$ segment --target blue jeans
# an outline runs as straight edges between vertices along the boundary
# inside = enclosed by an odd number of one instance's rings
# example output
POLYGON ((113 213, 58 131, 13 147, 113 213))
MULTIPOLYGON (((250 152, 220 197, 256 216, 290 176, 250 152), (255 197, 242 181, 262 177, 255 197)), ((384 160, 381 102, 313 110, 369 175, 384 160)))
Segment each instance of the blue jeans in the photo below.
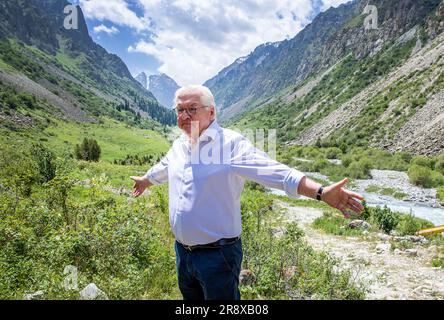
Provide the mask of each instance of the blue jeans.
POLYGON ((179 288, 185 300, 240 300, 239 283, 239 277, 242 259, 243 255, 242 250, 242 243, 240 239, 232 244, 222 246, 218 248, 204 249, 197 249, 189 251, 176 241, 175 243, 176 259, 176 266, 178 277, 179 288))

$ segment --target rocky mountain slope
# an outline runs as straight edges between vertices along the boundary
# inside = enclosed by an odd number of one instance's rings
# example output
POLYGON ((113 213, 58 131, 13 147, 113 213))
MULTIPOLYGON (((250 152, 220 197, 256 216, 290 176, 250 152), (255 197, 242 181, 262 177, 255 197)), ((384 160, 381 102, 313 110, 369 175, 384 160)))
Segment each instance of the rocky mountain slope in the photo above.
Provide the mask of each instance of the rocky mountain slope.
MULTIPOLYGON (((221 109, 235 107, 240 103, 242 111, 257 100, 265 98, 291 85, 297 84, 323 69, 333 65, 351 51, 359 59, 379 51, 384 44, 400 36, 419 23, 423 22, 427 16, 437 5, 440 1, 417 1, 411 0, 381 1, 371 1, 378 9, 379 22, 378 29, 369 31, 364 29, 364 18, 363 11, 369 0, 355 0, 336 8, 332 8, 320 14, 293 39, 274 44, 263 45, 259 47, 246 57, 223 70, 214 78, 205 82, 213 91, 221 109)), ((223 117, 229 117, 238 112, 237 108, 234 113, 228 109, 223 117)))
MULTIPOLYGON (((77 7, 78 27, 67 30, 64 25, 65 16, 64 9, 70 3, 65 0, 49 0, 39 1, 35 0, 21 1, 6 0, 0 3, 0 83, 4 91, 12 90, 24 94, 30 93, 42 105, 50 104, 46 110, 65 118, 82 121, 93 121, 97 115, 106 115, 121 120, 126 117, 130 116, 147 118, 153 124, 175 124, 175 116, 173 112, 161 107, 149 91, 141 87, 131 75, 123 61, 117 56, 109 53, 93 41, 89 34, 81 8, 77 7), (130 114, 123 115, 122 110, 130 114)), ((3 103, 3 108, 10 108, 14 104, 3 103)))
MULTIPOLYGON (((320 59, 324 63, 303 76, 306 80, 296 80, 290 85, 265 98, 257 98, 252 110, 248 112, 238 104, 233 104, 225 110, 231 114, 239 113, 230 119, 233 126, 278 128, 278 137, 281 142, 300 145, 313 144, 338 147, 342 145, 374 146, 393 151, 405 150, 415 154, 436 155, 444 151, 442 141, 444 104, 442 98, 444 83, 442 52, 444 40, 441 34, 444 29, 444 1, 413 1, 401 0, 388 2, 374 1, 379 11, 379 28, 375 30, 365 30, 363 23, 364 16, 360 14, 364 1, 354 1, 341 8, 354 14, 327 41, 324 48, 338 59, 320 59)), ((269 79, 261 79, 266 83, 272 82, 276 79, 270 74, 269 79)), ((320 14, 313 23, 318 23, 324 19, 320 14)), ((294 63, 300 66, 300 60, 295 59, 294 63)))
POLYGON ((141 84, 143 88, 147 88, 148 83, 148 79, 146 74, 143 72, 142 72, 136 76, 135 79, 141 84))
POLYGON ((159 102, 162 105, 167 108, 171 109, 173 103, 174 95, 176 91, 179 87, 173 79, 167 75, 162 73, 158 75, 150 75, 149 78, 148 90, 153 93, 153 94, 159 102))

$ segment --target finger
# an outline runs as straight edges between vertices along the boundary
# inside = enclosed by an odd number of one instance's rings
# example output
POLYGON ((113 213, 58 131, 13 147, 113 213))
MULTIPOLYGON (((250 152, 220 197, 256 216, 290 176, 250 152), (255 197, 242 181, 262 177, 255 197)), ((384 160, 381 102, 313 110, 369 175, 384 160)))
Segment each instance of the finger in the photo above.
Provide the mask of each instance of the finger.
POLYGON ((360 210, 360 208, 353 204, 349 204, 348 207, 350 209, 359 214, 362 210, 360 210))
POLYGON ((348 203, 354 206, 360 210, 362 211, 363 209, 364 211, 364 207, 361 203, 357 201, 352 198, 351 197, 348 201, 348 203))
POLYGON ((364 200, 364 197, 363 196, 352 191, 346 190, 344 190, 348 195, 354 198, 356 198, 360 200, 364 200))
POLYGON ((354 205, 350 205, 347 207, 356 213, 358 214, 363 210, 361 210, 357 207, 354 205))
POLYGON ((349 181, 348 178, 344 178, 344 179, 340 181, 337 183, 336 183, 335 187, 338 188, 336 187, 341 187, 343 186, 349 181))
POLYGON ((337 208, 339 210, 344 213, 346 210, 346 206, 344 204, 340 203, 337 208))

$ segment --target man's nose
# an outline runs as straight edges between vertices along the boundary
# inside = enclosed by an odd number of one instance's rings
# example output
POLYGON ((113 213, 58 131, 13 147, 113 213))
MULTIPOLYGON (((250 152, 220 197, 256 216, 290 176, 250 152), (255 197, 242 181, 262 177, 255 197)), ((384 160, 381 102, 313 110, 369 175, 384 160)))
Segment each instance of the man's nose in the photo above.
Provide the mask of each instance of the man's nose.
POLYGON ((191 117, 187 110, 184 110, 181 114, 182 119, 186 119, 191 117))

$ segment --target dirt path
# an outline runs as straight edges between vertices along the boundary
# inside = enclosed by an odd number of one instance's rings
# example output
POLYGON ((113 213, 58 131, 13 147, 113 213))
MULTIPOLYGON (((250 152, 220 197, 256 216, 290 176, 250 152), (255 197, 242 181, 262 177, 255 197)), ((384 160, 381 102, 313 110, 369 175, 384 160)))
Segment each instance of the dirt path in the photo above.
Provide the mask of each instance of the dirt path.
POLYGON ((389 242, 390 236, 382 234, 369 233, 368 235, 360 237, 348 237, 329 235, 311 227, 311 223, 318 217, 322 216, 322 210, 318 209, 302 207, 295 207, 281 201, 276 200, 275 204, 283 209, 285 222, 297 222, 306 234, 306 240, 315 250, 326 251, 332 256, 338 258, 340 262, 340 267, 350 269, 355 279, 366 286, 369 290, 366 299, 444 299, 444 269, 432 267, 430 263, 433 256, 437 255, 437 248, 434 246, 415 244, 414 250, 410 254, 406 252, 395 252, 390 250, 389 242))

